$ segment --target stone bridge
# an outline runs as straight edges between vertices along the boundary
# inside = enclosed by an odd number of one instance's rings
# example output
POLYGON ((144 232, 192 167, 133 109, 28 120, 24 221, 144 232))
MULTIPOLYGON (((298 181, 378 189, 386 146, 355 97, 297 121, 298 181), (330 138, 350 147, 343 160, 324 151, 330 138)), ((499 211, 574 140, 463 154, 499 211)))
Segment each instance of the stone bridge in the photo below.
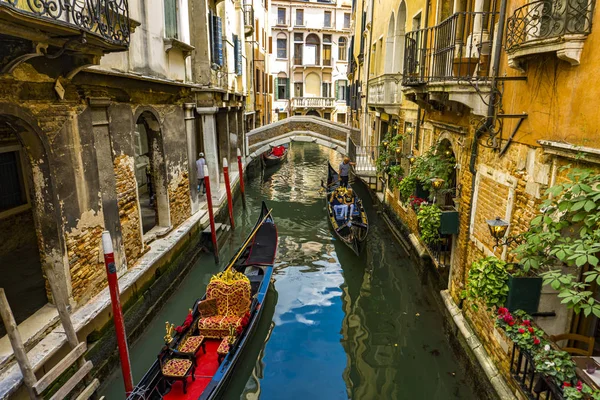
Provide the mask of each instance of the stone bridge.
POLYGON ((294 116, 269 124, 253 130, 246 134, 246 156, 251 160, 255 158, 272 147, 292 142, 312 142, 335 150, 344 155, 348 153, 348 144, 351 138, 356 141, 360 135, 360 130, 341 124, 335 123, 319 117, 309 116, 294 116))

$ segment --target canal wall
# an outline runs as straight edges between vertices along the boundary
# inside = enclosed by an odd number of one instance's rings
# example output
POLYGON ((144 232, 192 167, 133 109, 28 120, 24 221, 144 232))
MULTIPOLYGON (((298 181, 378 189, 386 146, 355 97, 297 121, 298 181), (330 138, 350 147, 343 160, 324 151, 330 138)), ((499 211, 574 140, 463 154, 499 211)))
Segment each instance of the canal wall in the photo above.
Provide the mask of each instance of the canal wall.
POLYGON ((514 399, 515 398, 500 377, 494 364, 485 354, 482 347, 466 321, 457 318, 461 313, 447 306, 446 299, 449 295, 447 291, 448 279, 448 273, 437 268, 428 253, 406 225, 402 222, 393 208, 388 204, 362 180, 357 179, 368 192, 378 207, 378 214, 384 221, 398 243, 407 253, 413 262, 422 285, 433 298, 442 318, 445 334, 452 350, 458 366, 466 371, 467 384, 471 386, 478 395, 481 400, 514 399))

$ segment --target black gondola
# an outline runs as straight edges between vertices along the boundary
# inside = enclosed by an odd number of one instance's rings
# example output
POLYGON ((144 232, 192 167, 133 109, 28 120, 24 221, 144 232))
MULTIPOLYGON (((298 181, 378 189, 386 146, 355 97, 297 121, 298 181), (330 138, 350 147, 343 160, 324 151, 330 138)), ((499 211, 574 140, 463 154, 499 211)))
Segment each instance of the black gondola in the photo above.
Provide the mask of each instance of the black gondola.
POLYGON ((183 325, 175 329, 167 324, 166 344, 160 352, 157 360, 150 368, 129 396, 127 400, 156 399, 167 399, 178 400, 199 399, 206 400, 218 398, 234 370, 237 362, 256 329, 263 311, 263 305, 270 286, 278 240, 277 229, 269 210, 263 201, 261 215, 249 236, 225 269, 212 277, 205 295, 195 303, 183 325))
POLYGON ((351 188, 348 184, 348 190, 340 186, 340 182, 338 173, 328 162, 328 176, 326 190, 326 201, 328 218, 336 235, 349 247, 358 255, 361 249, 361 243, 365 241, 369 228, 367 216, 361 200, 351 188))
POLYGON ((282 146, 284 149, 283 154, 279 155, 274 154, 273 149, 274 151, 275 147, 268 151, 263 153, 262 156, 265 166, 265 167, 269 167, 277 165, 282 163, 287 157, 288 152, 288 148, 284 146, 282 146))

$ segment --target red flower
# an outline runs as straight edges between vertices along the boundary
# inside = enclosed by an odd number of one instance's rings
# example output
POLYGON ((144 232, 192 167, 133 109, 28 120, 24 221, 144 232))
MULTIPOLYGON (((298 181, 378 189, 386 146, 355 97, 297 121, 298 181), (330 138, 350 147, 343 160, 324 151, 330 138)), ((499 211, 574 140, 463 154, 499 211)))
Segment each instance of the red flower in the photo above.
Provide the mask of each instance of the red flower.
POLYGON ((576 386, 576 389, 580 392, 581 392, 583 388, 583 384, 579 379, 576 386))
POLYGON ((530 333, 534 333, 534 328, 533 327, 529 327, 528 330, 530 333))
POLYGON ((518 331, 518 332, 522 334, 526 332, 525 331, 523 328, 519 328, 518 331))
POLYGON ((509 323, 511 321, 513 321, 513 317, 509 314, 505 314, 503 317, 504 322, 509 323))
POLYGON ((536 337, 534 335, 533 339, 534 339, 533 343, 534 345, 538 345, 540 344, 540 340, 536 337))
POLYGON ((527 326, 531 326, 531 324, 530 320, 523 320, 523 324, 521 325, 527 326))
POLYGON ((515 321, 514 320, 510 320, 512 321, 508 322, 509 327, 510 326, 514 326, 515 325, 515 321))
POLYGON ((503 307, 500 307, 498 310, 498 315, 503 315, 508 313, 508 309, 503 307))
POLYGON ((563 388, 568 387, 572 387, 572 384, 567 382, 563 382, 563 388))

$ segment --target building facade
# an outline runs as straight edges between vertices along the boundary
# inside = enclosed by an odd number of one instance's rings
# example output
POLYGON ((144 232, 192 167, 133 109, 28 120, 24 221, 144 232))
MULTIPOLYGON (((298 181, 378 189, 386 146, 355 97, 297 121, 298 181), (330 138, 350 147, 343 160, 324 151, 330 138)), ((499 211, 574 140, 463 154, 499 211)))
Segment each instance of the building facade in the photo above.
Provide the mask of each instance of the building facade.
MULTIPOLYGON (((482 306, 476 311, 462 295, 467 286, 471 264, 488 256, 518 263, 514 242, 504 245, 491 236, 487 221, 500 217, 509 224, 507 238, 529 230, 549 187, 566 179, 562 166, 598 169, 598 146, 593 139, 598 117, 591 100, 599 91, 593 80, 583 80, 581 76, 593 76, 600 62, 593 47, 600 34, 591 24, 599 13, 589 1, 573 12, 558 13, 559 2, 530 2, 518 0, 500 0, 489 2, 401 1, 355 2, 353 9, 354 34, 352 39, 353 57, 350 61, 352 123, 362 130, 357 153, 365 155, 387 184, 378 187, 382 201, 407 230, 407 237, 418 252, 431 260, 434 270, 447 284, 446 295, 455 318, 463 318, 474 332, 495 372, 488 375, 501 395, 524 397, 523 389, 513 377, 511 359, 515 348, 503 331, 494 326, 495 317, 482 306), (425 243, 418 215, 420 201, 435 203, 457 223, 444 233, 441 227, 435 244, 425 243), (430 160, 440 160, 448 169, 426 179, 444 178, 440 189, 421 181, 411 195, 403 197, 401 181, 430 160), (535 16, 548 15, 548 24, 535 16)), ((534 321, 549 334, 576 333, 597 339, 600 322, 597 316, 578 314, 561 304, 556 291, 544 285, 534 321)))
MULTIPOLYGON (((65 289, 63 294, 75 313, 107 288, 101 244, 101 231, 108 230, 112 236, 119 276, 127 274, 152 247, 154 239, 167 237, 203 207, 206 200, 197 189, 196 161, 200 152, 205 154, 216 200, 223 196, 222 166, 224 157, 234 166, 237 148, 244 152, 244 107, 252 84, 247 53, 243 6, 240 2, 192 0, 115 1, 109 15, 98 14, 86 4, 75 10, 62 0, 55 10, 4 0, 0 2, 0 94, 0 205, 2 285, 19 324, 27 324, 26 345, 33 349, 57 319, 45 277, 52 273, 65 289), (71 11, 86 18, 71 18, 71 11)), ((0 376, 16 369, 5 330, 0 322, 0 376)), ((19 380, 5 380, 0 387, 0 397, 17 390, 19 380)))
POLYGON ((273 46, 273 52, 271 56, 271 72, 274 78, 274 96, 273 121, 296 115, 312 115, 343 124, 347 124, 347 100, 349 92, 347 72, 350 36, 351 30, 351 4, 347 1, 273 1, 270 12, 273 46))

